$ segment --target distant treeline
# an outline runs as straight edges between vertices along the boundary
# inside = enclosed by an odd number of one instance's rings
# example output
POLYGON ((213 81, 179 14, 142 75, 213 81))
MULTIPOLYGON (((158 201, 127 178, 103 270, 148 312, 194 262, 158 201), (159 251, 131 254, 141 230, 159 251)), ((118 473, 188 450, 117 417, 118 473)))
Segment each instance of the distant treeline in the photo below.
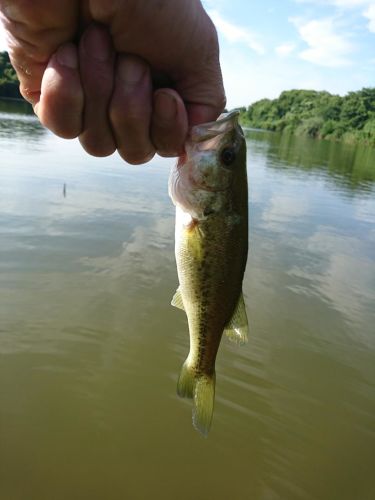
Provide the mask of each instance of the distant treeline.
POLYGON ((22 97, 19 91, 19 82, 16 74, 13 68, 10 63, 9 57, 7 52, 0 52, 0 98, 14 98, 21 99, 22 97))
POLYGON ((254 103, 247 108, 241 108, 241 118, 242 124, 257 128, 275 131, 287 131, 300 135, 333 140, 340 140, 351 143, 360 143, 375 146, 375 88, 365 88, 356 92, 350 92, 343 97, 323 91, 303 90, 284 91, 276 100, 263 99, 254 103))

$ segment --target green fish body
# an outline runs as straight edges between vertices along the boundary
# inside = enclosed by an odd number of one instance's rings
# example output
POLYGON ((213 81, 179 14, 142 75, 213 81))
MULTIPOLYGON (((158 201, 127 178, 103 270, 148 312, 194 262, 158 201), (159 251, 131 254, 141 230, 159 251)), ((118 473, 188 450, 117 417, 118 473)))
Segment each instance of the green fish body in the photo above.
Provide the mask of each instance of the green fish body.
POLYGON ((214 403, 215 381, 215 361, 223 331, 232 339, 245 342, 247 338, 247 320, 242 291, 242 281, 246 265, 248 246, 248 197, 246 167, 246 143, 236 113, 223 114, 217 121, 193 127, 186 145, 186 154, 170 173, 169 192, 176 207, 176 222, 175 249, 178 275, 180 284, 171 304, 185 310, 188 320, 190 339, 190 352, 182 368, 177 387, 179 396, 193 398, 193 424, 202 434, 207 435, 211 425, 214 403))

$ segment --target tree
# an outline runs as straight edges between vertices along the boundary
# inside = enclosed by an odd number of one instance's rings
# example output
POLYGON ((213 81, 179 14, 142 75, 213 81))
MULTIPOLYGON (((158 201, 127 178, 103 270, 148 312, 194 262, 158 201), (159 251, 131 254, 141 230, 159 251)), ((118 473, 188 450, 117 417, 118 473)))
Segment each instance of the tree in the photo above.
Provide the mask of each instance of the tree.
POLYGON ((362 129, 369 116, 368 111, 366 108, 365 99, 364 101, 363 97, 360 92, 351 92, 346 96, 344 97, 341 112, 340 118, 346 128, 351 129, 362 129))
POLYGON ((375 132, 374 128, 375 118, 375 88, 365 88, 357 92, 351 92, 343 97, 329 93, 324 91, 320 92, 312 90, 291 90, 282 92, 277 100, 263 99, 250 105, 246 111, 241 113, 242 118, 244 123, 253 127, 277 131, 286 130, 313 137, 337 139, 375 144, 375 132))
POLYGON ((9 56, 7 52, 0 52, 0 97, 11 98, 22 98, 22 97, 19 91, 19 82, 16 74, 10 62, 9 56))

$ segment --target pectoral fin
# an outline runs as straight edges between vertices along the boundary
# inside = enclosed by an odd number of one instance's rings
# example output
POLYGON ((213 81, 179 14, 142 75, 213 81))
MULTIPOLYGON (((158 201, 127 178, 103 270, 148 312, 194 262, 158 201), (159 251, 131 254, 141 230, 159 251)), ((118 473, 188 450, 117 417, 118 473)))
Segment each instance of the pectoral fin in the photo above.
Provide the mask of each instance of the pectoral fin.
POLYGON ((185 310, 183 303, 181 291, 180 293, 180 286, 176 291, 171 302, 171 305, 182 310, 185 310))
POLYGON ((224 332, 229 340, 237 343, 242 344, 246 343, 248 339, 248 322, 245 304, 244 302, 243 293, 241 292, 238 302, 231 319, 226 326, 224 332))

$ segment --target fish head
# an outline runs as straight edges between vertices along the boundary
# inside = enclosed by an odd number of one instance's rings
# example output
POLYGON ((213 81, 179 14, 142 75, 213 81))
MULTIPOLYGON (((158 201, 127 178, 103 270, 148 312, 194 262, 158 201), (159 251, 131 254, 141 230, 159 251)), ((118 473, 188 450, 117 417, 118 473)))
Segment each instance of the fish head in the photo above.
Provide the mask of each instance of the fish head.
POLYGON ((222 114, 217 121, 193 126, 185 146, 185 153, 179 160, 170 176, 169 191, 173 202, 196 219, 204 218, 206 214, 226 210, 236 195, 237 186, 240 186, 242 179, 246 188, 246 144, 242 130, 238 123, 239 112, 234 112, 222 114))

